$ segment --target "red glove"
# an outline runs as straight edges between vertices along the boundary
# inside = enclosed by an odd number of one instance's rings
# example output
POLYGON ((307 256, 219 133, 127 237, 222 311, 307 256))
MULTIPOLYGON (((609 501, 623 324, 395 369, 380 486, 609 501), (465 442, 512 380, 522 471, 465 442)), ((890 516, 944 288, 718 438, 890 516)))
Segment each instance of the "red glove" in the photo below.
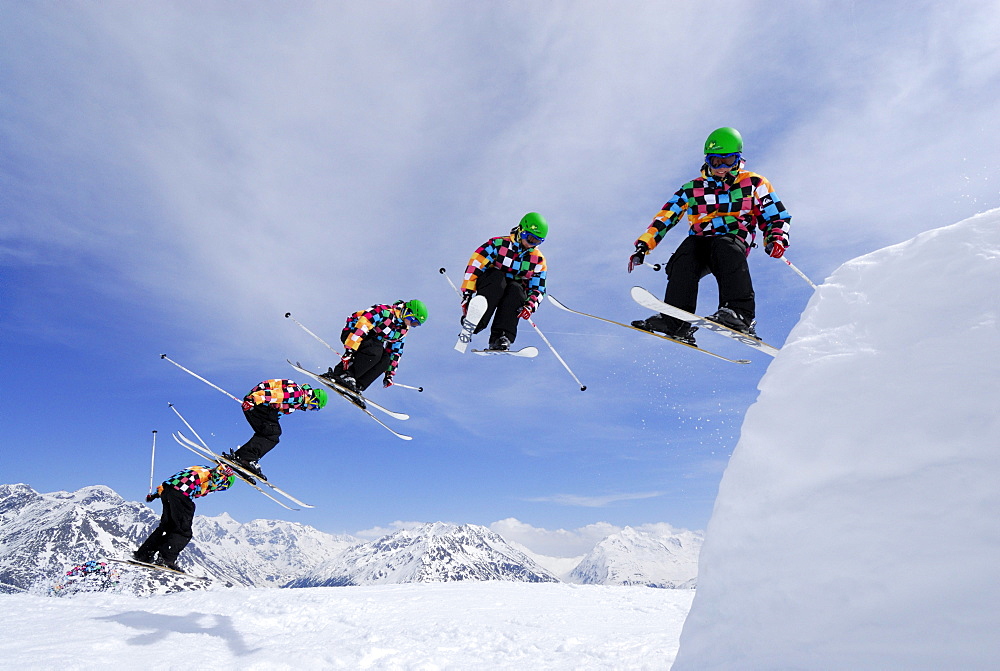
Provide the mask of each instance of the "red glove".
POLYGON ((341 358, 341 362, 343 370, 345 371, 349 368, 352 361, 353 361, 354 351, 352 350, 347 350, 341 358))
POLYGON ((388 388, 392 386, 393 382, 391 376, 387 375, 385 375, 383 381, 383 386, 384 388, 388 388))
POLYGON ((463 318, 467 315, 468 306, 475 294, 475 292, 469 291, 467 290, 462 293, 462 299, 461 304, 463 318))
POLYGON ((648 247, 644 242, 636 242, 636 250, 634 254, 629 257, 628 272, 631 273, 635 266, 642 265, 644 262, 644 255, 649 252, 648 247))
POLYGON ((248 411, 252 409, 254 405, 251 401, 247 400, 244 400, 242 404, 242 408, 244 411, 248 411))
POLYGON ((774 258, 781 258, 785 252, 786 246, 779 240, 774 240, 765 244, 765 253, 774 258))
POLYGON ((529 320, 533 312, 529 306, 525 304, 525 306, 521 308, 520 312, 518 313, 518 317, 525 320, 529 320))

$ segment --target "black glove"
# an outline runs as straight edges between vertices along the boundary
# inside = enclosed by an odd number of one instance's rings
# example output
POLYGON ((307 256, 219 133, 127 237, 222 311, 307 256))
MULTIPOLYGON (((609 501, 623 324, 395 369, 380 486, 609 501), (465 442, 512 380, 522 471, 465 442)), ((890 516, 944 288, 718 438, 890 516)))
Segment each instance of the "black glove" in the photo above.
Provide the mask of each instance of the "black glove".
POLYGON ((631 273, 635 266, 642 265, 644 261, 644 258, 649 249, 647 244, 641 241, 635 243, 635 253, 629 258, 628 272, 631 273))
POLYGON ((345 352, 341 357, 341 363, 343 371, 347 371, 352 363, 355 351, 349 348, 345 352))
POLYGON ((159 493, 151 493, 146 495, 145 499, 147 503, 150 502, 154 501, 155 499, 159 498, 159 493))

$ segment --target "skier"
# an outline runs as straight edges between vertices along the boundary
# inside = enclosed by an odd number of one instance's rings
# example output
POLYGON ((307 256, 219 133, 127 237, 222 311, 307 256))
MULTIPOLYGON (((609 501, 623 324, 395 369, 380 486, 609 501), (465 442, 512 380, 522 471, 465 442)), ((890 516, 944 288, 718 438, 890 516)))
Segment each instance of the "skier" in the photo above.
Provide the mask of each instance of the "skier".
POLYGON ((148 503, 159 497, 164 507, 159 524, 133 554, 133 559, 146 563, 153 563, 178 571, 182 570, 176 565, 177 557, 191 539, 195 505, 193 500, 215 491, 224 491, 230 488, 235 480, 235 474, 229 466, 220 465, 213 468, 197 465, 180 471, 162 483, 155 492, 145 496, 148 503))
MULTIPOLYGON (((389 304, 378 304, 351 314, 347 319, 340 338, 345 347, 345 353, 335 368, 330 368, 322 376, 358 393, 365 391, 379 376, 383 375, 383 387, 388 388, 393 384, 392 379, 396 373, 402 354, 408 329, 425 323, 428 316, 427 308, 421 300, 400 301, 389 304)), ((362 399, 353 399, 359 406, 364 407, 362 399)))
POLYGON ((467 266, 462 284, 462 316, 466 315, 470 301, 477 294, 487 298, 488 308, 473 332, 479 333, 492 323, 488 349, 506 351, 517 338, 518 318, 530 319, 545 295, 547 267, 545 258, 537 248, 545 239, 548 233, 548 224, 539 213, 526 213, 508 235, 491 238, 474 252, 467 266))
POLYGON ((298 385, 293 381, 285 379, 271 379, 260 382, 244 398, 242 406, 246 419, 255 432, 250 440, 234 452, 229 452, 222 455, 263 480, 268 479, 262 474, 258 461, 278 444, 281 431, 279 419, 282 414, 288 414, 297 410, 319 410, 326 406, 328 395, 324 389, 314 389, 308 384, 298 385))
MULTIPOLYGON (((709 273, 715 275, 719 291, 719 309, 708 319, 756 338, 755 299, 747 258, 758 229, 763 233, 766 254, 779 259, 787 248, 790 217, 767 178, 744 169, 743 142, 739 132, 729 126, 712 131, 704 145, 705 160, 699 177, 683 185, 670 199, 635 243, 635 251, 629 259, 628 271, 643 263, 645 255, 653 250, 665 235, 686 212, 690 226, 689 233, 670 258, 666 267, 668 278, 664 302, 695 314, 699 280, 709 273)), ((657 313, 644 320, 632 321, 634 327, 661 332, 672 338, 693 345, 695 328, 685 321, 657 313)))

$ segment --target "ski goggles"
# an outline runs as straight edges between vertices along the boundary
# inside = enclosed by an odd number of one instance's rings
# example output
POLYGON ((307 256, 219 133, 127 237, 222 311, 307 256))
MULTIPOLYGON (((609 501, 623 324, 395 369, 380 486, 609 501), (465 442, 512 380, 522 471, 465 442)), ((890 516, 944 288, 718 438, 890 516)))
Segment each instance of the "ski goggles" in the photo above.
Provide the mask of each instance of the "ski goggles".
POLYGON ((741 158, 741 152, 733 152, 735 153, 723 154, 707 154, 705 159, 707 164, 713 169, 726 168, 732 168, 737 165, 741 158))
POLYGON ((530 246, 536 246, 542 243, 545 239, 544 237, 540 237, 528 231, 521 231, 520 236, 521 241, 530 246))
POLYGON ((402 315, 403 320, 407 323, 408 326, 420 326, 422 322, 419 319, 411 310, 405 309, 402 315))

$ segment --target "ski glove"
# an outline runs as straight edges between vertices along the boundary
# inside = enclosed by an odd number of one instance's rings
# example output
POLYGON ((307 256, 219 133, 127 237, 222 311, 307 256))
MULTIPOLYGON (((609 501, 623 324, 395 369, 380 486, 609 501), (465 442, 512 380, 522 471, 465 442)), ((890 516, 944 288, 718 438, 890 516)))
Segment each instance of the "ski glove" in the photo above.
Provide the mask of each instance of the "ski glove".
POLYGON ((341 358, 342 369, 345 371, 349 368, 352 361, 353 361, 354 351, 349 349, 348 349, 341 358))
POLYGON ((145 498, 146 502, 151 502, 160 497, 158 493, 149 493, 151 494, 147 494, 145 498))
POLYGON ((527 305, 523 306, 518 314, 518 318, 526 320, 530 320, 531 316, 533 312, 531 308, 527 305))
POLYGON ((765 245, 764 251, 770 256, 777 259, 782 257, 786 248, 784 244, 779 240, 773 240, 765 245))
POLYGON ((463 317, 467 315, 468 306, 476 292, 470 290, 466 290, 462 292, 462 297, 461 304, 463 317))
POLYGON ((388 388, 392 386, 393 384, 392 377, 389 375, 385 375, 383 379, 383 386, 384 388, 388 388))
POLYGON ((647 244, 640 241, 635 244, 635 253, 629 258, 628 271, 630 274, 635 267, 644 263, 644 256, 649 250, 647 244))
POLYGON ((248 400, 244 400, 242 404, 242 408, 245 412, 250 410, 255 406, 252 402, 248 400))

